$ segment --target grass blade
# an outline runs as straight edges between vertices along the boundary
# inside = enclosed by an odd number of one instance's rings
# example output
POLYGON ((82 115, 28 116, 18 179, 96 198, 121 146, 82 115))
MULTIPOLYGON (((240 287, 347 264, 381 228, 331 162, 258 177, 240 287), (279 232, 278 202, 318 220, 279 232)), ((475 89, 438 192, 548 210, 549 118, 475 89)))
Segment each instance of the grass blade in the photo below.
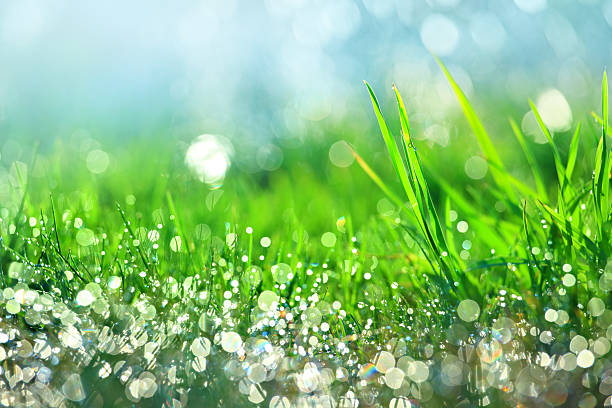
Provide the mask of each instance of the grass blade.
POLYGON ((555 142, 552 137, 551 133, 545 124, 540 114, 535 105, 531 99, 529 99, 529 104, 532 110, 539 125, 550 145, 553 153, 555 166, 556 168, 559 184, 562 188, 565 183, 565 167, 563 166, 559 152, 555 142))
POLYGON ((512 130, 524 153, 528 163, 535 181, 538 195, 544 199, 544 201, 548 201, 548 196, 546 190, 539 167, 537 163, 533 154, 527 145, 525 138, 515 121, 513 119, 509 119, 512 130))
POLYGON ((467 98, 446 67, 438 57, 434 55, 434 57, 451 86, 461 106, 465 116, 470 126, 476 137, 482 151, 488 160, 492 165, 491 172, 496 182, 508 197, 514 197, 514 192, 510 183, 506 177, 506 172, 499 155, 494 147, 492 142, 482 123, 469 102, 467 98))
POLYGON ((364 81, 369 93, 373 105, 380 129, 396 173, 400 180, 402 186, 414 211, 421 229, 425 229, 425 223, 420 210, 413 207, 418 206, 418 200, 408 177, 408 174, 404 165, 401 155, 385 121, 376 97, 372 89, 368 83, 364 81))
POLYGON ((574 170, 577 157, 577 153, 580 139, 581 122, 579 122, 574 133, 571 140, 566 169, 565 174, 566 172, 567 182, 571 181, 571 177, 574 170))

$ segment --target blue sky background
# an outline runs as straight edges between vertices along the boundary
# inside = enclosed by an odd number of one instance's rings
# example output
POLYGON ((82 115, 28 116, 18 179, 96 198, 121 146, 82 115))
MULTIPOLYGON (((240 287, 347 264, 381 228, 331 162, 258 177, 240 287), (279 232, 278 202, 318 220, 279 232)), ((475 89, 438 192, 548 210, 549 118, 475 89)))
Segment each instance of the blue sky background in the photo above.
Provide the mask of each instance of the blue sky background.
POLYGON ((24 137, 46 141, 69 135, 91 135, 96 138, 127 137, 162 131, 172 138, 209 132, 223 133, 231 139, 274 140, 299 131, 312 122, 349 119, 363 115, 368 103, 361 80, 368 79, 383 97, 394 81, 406 95, 415 119, 440 120, 455 102, 426 48, 442 56, 469 94, 502 94, 512 103, 521 104, 547 89, 558 89, 571 104, 596 108, 602 69, 612 61, 612 0, 510 0, 506 1, 460 0, 269 0, 258 2, 239 0, 170 2, 153 0, 95 2, 7 0, 0 3, 0 139, 24 137))

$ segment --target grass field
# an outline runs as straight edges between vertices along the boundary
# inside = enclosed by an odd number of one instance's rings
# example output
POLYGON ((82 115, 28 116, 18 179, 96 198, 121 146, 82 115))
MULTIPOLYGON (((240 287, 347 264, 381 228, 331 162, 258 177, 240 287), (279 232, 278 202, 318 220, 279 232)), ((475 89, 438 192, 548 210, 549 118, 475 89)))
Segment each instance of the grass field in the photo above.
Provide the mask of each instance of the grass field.
POLYGON ((54 145, 30 149, 14 160, 4 156, 0 208, 2 303, 0 358, 3 362, 0 401, 4 406, 238 406, 300 407, 527 406, 612 406, 612 316, 610 292, 612 285, 610 182, 611 163, 606 79, 603 75, 601 106, 581 107, 569 131, 551 132, 533 102, 527 101, 546 144, 536 144, 524 133, 516 111, 489 112, 495 123, 483 123, 442 62, 438 61, 465 117, 451 115, 453 143, 443 148, 422 139, 422 124, 412 125, 400 92, 393 86, 397 104, 381 106, 366 83, 374 111, 352 123, 315 124, 303 131, 309 142, 282 148, 283 163, 262 162, 274 170, 250 172, 248 152, 223 150, 223 138, 210 136, 199 139, 200 144, 153 135, 108 147, 92 140, 58 139, 54 145), (201 166, 212 159, 213 171, 201 166))

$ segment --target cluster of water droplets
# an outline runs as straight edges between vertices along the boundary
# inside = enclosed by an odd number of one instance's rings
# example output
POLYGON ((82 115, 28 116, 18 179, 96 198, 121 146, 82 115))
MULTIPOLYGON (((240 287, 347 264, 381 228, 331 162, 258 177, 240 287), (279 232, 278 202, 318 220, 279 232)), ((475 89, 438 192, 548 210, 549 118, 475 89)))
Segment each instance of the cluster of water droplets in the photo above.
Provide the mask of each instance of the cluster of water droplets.
MULTIPOLYGON (((432 406, 451 401, 458 406, 497 406, 501 405, 593 407, 602 403, 612 407, 612 362, 609 357, 612 320, 601 299, 593 297, 587 311, 595 323, 589 337, 568 328, 562 310, 548 309, 542 322, 535 324, 515 315, 502 313, 488 326, 480 322, 481 308, 477 302, 467 299, 459 303, 456 310, 438 313, 436 304, 430 305, 430 312, 443 316, 449 326, 441 328, 419 324, 416 310, 406 310, 408 325, 391 322, 383 326, 368 318, 362 326, 344 311, 340 302, 319 297, 316 292, 287 300, 276 290, 263 290, 254 295, 251 303, 240 305, 229 291, 224 307, 212 307, 205 296, 199 295, 190 283, 167 279, 166 295, 182 289, 182 297, 170 297, 174 302, 161 304, 141 293, 126 303, 121 278, 112 276, 105 282, 83 284, 70 302, 56 293, 32 288, 22 281, 0 292, 2 316, 0 323, 0 403, 4 406, 66 406, 69 402, 93 406, 120 406, 136 404, 180 407, 214 402, 220 406, 316 407, 399 407, 432 406)), ((292 278, 291 266, 279 263, 269 271, 277 282, 288 283, 292 278)), ((502 290, 496 300, 509 303, 523 300, 502 290)), ((360 309, 381 314, 380 306, 361 303, 360 309)), ((258 281, 256 267, 242 278, 258 281)), ((35 266, 22 264, 11 268, 25 271, 35 266)))

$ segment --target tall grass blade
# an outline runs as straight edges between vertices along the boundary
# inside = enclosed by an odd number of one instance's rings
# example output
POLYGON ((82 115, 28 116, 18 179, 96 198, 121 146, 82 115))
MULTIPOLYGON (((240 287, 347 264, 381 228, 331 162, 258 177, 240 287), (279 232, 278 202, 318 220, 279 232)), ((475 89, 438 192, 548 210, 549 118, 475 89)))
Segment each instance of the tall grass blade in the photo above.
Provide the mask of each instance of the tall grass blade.
POLYGON ((411 184, 399 150, 391 134, 382 114, 378 101, 372 89, 368 83, 364 81, 369 93, 375 112, 382 135, 396 173, 414 211, 420 227, 423 229, 425 228, 425 223, 422 215, 420 209, 415 209, 416 205, 418 208, 418 200, 411 184))
POLYGON ((529 99, 529 104, 533 113, 534 113, 536 120, 544 134, 551 147, 553 154, 555 166, 557 173, 559 185, 563 186, 565 182, 565 168, 562 163, 560 154, 551 133, 545 124, 540 114, 535 105, 531 99, 529 99))
POLYGON ((514 197, 514 192, 510 183, 506 177, 507 173, 497 152, 490 138, 483 125, 467 98, 446 67, 440 59, 434 55, 434 57, 451 86, 461 106, 465 116, 470 126, 476 137, 481 149, 485 155, 487 159, 492 165, 491 172, 496 182, 508 197, 514 197))
POLYGON ((581 122, 578 122, 576 129, 572 137, 569 150, 568 159, 565 172, 566 174, 567 181, 570 182, 574 170, 577 157, 577 153, 579 145, 580 138, 581 122))

